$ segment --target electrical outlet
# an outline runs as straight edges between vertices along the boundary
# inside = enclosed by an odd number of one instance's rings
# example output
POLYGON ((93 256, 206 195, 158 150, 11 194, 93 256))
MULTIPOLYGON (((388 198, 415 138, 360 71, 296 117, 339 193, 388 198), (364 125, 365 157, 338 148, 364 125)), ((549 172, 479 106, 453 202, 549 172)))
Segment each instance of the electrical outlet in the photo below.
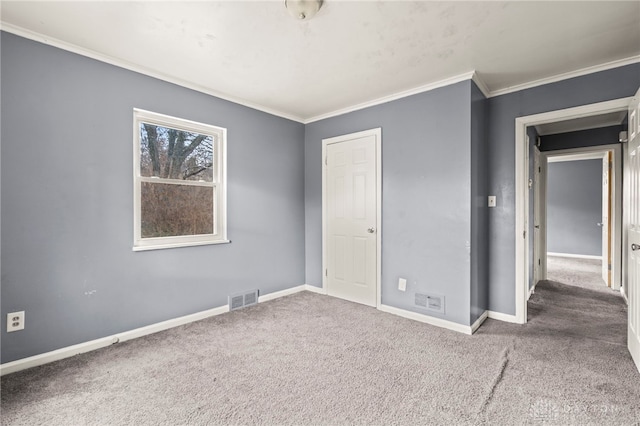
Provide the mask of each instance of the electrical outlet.
POLYGON ((406 291, 406 279, 402 278, 399 278, 398 286, 398 290, 402 291, 406 291))
POLYGON ((7 314, 7 332, 12 332, 22 330, 25 328, 25 311, 21 311, 19 312, 15 312, 7 314))
POLYGON ((488 207, 496 207, 496 196, 488 196, 488 207))

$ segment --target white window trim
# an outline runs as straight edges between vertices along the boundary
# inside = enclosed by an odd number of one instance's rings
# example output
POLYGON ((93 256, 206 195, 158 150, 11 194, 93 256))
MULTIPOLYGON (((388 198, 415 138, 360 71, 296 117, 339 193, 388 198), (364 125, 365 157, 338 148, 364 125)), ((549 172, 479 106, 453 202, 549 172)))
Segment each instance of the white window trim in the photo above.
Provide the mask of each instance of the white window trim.
POLYGON ((140 251, 227 243, 231 243, 227 238, 227 199, 226 148, 227 130, 224 128, 177 118, 136 108, 133 109, 133 128, 134 216, 134 232, 133 251, 140 251), (140 132, 139 127, 141 122, 164 126, 175 129, 216 136, 214 144, 214 163, 217 173, 213 182, 206 182, 188 181, 188 183, 167 179, 140 176, 140 132), (214 215, 214 229, 212 234, 150 238, 141 238, 141 182, 148 182, 197 186, 206 186, 212 188, 215 208, 214 215))

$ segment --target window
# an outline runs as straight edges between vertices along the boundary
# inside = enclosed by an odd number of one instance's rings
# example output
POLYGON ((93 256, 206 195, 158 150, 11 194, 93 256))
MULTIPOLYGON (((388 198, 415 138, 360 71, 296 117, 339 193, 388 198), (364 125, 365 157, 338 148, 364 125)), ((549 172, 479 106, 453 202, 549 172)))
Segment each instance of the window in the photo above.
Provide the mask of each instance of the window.
POLYGON ((225 167, 226 129, 141 110, 134 109, 134 251, 229 242, 226 235, 226 176, 225 167))

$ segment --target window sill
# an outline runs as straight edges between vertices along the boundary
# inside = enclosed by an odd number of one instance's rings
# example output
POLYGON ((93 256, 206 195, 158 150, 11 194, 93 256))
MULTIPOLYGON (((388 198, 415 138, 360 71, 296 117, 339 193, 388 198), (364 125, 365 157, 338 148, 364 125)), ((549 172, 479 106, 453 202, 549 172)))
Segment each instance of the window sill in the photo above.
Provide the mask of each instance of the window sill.
POLYGON ((227 244, 231 243, 231 240, 219 240, 217 241, 211 241, 189 242, 176 243, 164 244, 151 245, 139 246, 133 246, 132 251, 136 252, 141 251, 145 251, 165 249, 185 247, 201 246, 206 245, 227 244))

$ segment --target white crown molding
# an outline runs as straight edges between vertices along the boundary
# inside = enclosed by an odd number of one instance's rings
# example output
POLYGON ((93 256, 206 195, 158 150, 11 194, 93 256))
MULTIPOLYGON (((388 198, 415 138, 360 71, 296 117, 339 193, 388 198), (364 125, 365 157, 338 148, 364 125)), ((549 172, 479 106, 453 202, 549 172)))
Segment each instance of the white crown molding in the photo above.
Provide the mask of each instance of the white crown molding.
POLYGON ((479 89, 484 95, 487 99, 488 98, 492 95, 488 87, 481 78, 478 73, 474 71, 472 77, 472 79, 476 84, 479 89))
POLYGON ((386 96, 330 112, 312 117, 304 121, 304 124, 308 124, 317 121, 341 115, 385 103, 428 91, 447 86, 463 81, 472 79, 476 71, 471 71, 465 73, 432 83, 427 84, 386 96))
POLYGON ((307 118, 283 112, 238 98, 168 75, 116 58, 44 35, 0 20, 0 30, 84 56, 122 68, 200 92, 215 97, 276 116, 304 124, 310 123, 385 103, 450 85, 467 80, 473 80, 484 95, 488 98, 494 97, 590 74, 640 62, 640 55, 585 68, 492 91, 487 86, 476 71, 472 71, 396 93, 337 110, 307 118))
POLYGON ((300 117, 257 104, 216 91, 203 86, 143 67, 139 65, 66 42, 2 21, 0 21, 0 30, 17 35, 21 37, 48 45, 102 62, 106 63, 183 87, 218 98, 241 105, 276 116, 301 123, 305 121, 300 117))
POLYGON ((502 89, 491 91, 489 97, 494 97, 519 91, 565 80, 590 74, 640 62, 640 55, 609 62, 602 64, 564 73, 549 77, 517 85, 512 86, 502 89))

